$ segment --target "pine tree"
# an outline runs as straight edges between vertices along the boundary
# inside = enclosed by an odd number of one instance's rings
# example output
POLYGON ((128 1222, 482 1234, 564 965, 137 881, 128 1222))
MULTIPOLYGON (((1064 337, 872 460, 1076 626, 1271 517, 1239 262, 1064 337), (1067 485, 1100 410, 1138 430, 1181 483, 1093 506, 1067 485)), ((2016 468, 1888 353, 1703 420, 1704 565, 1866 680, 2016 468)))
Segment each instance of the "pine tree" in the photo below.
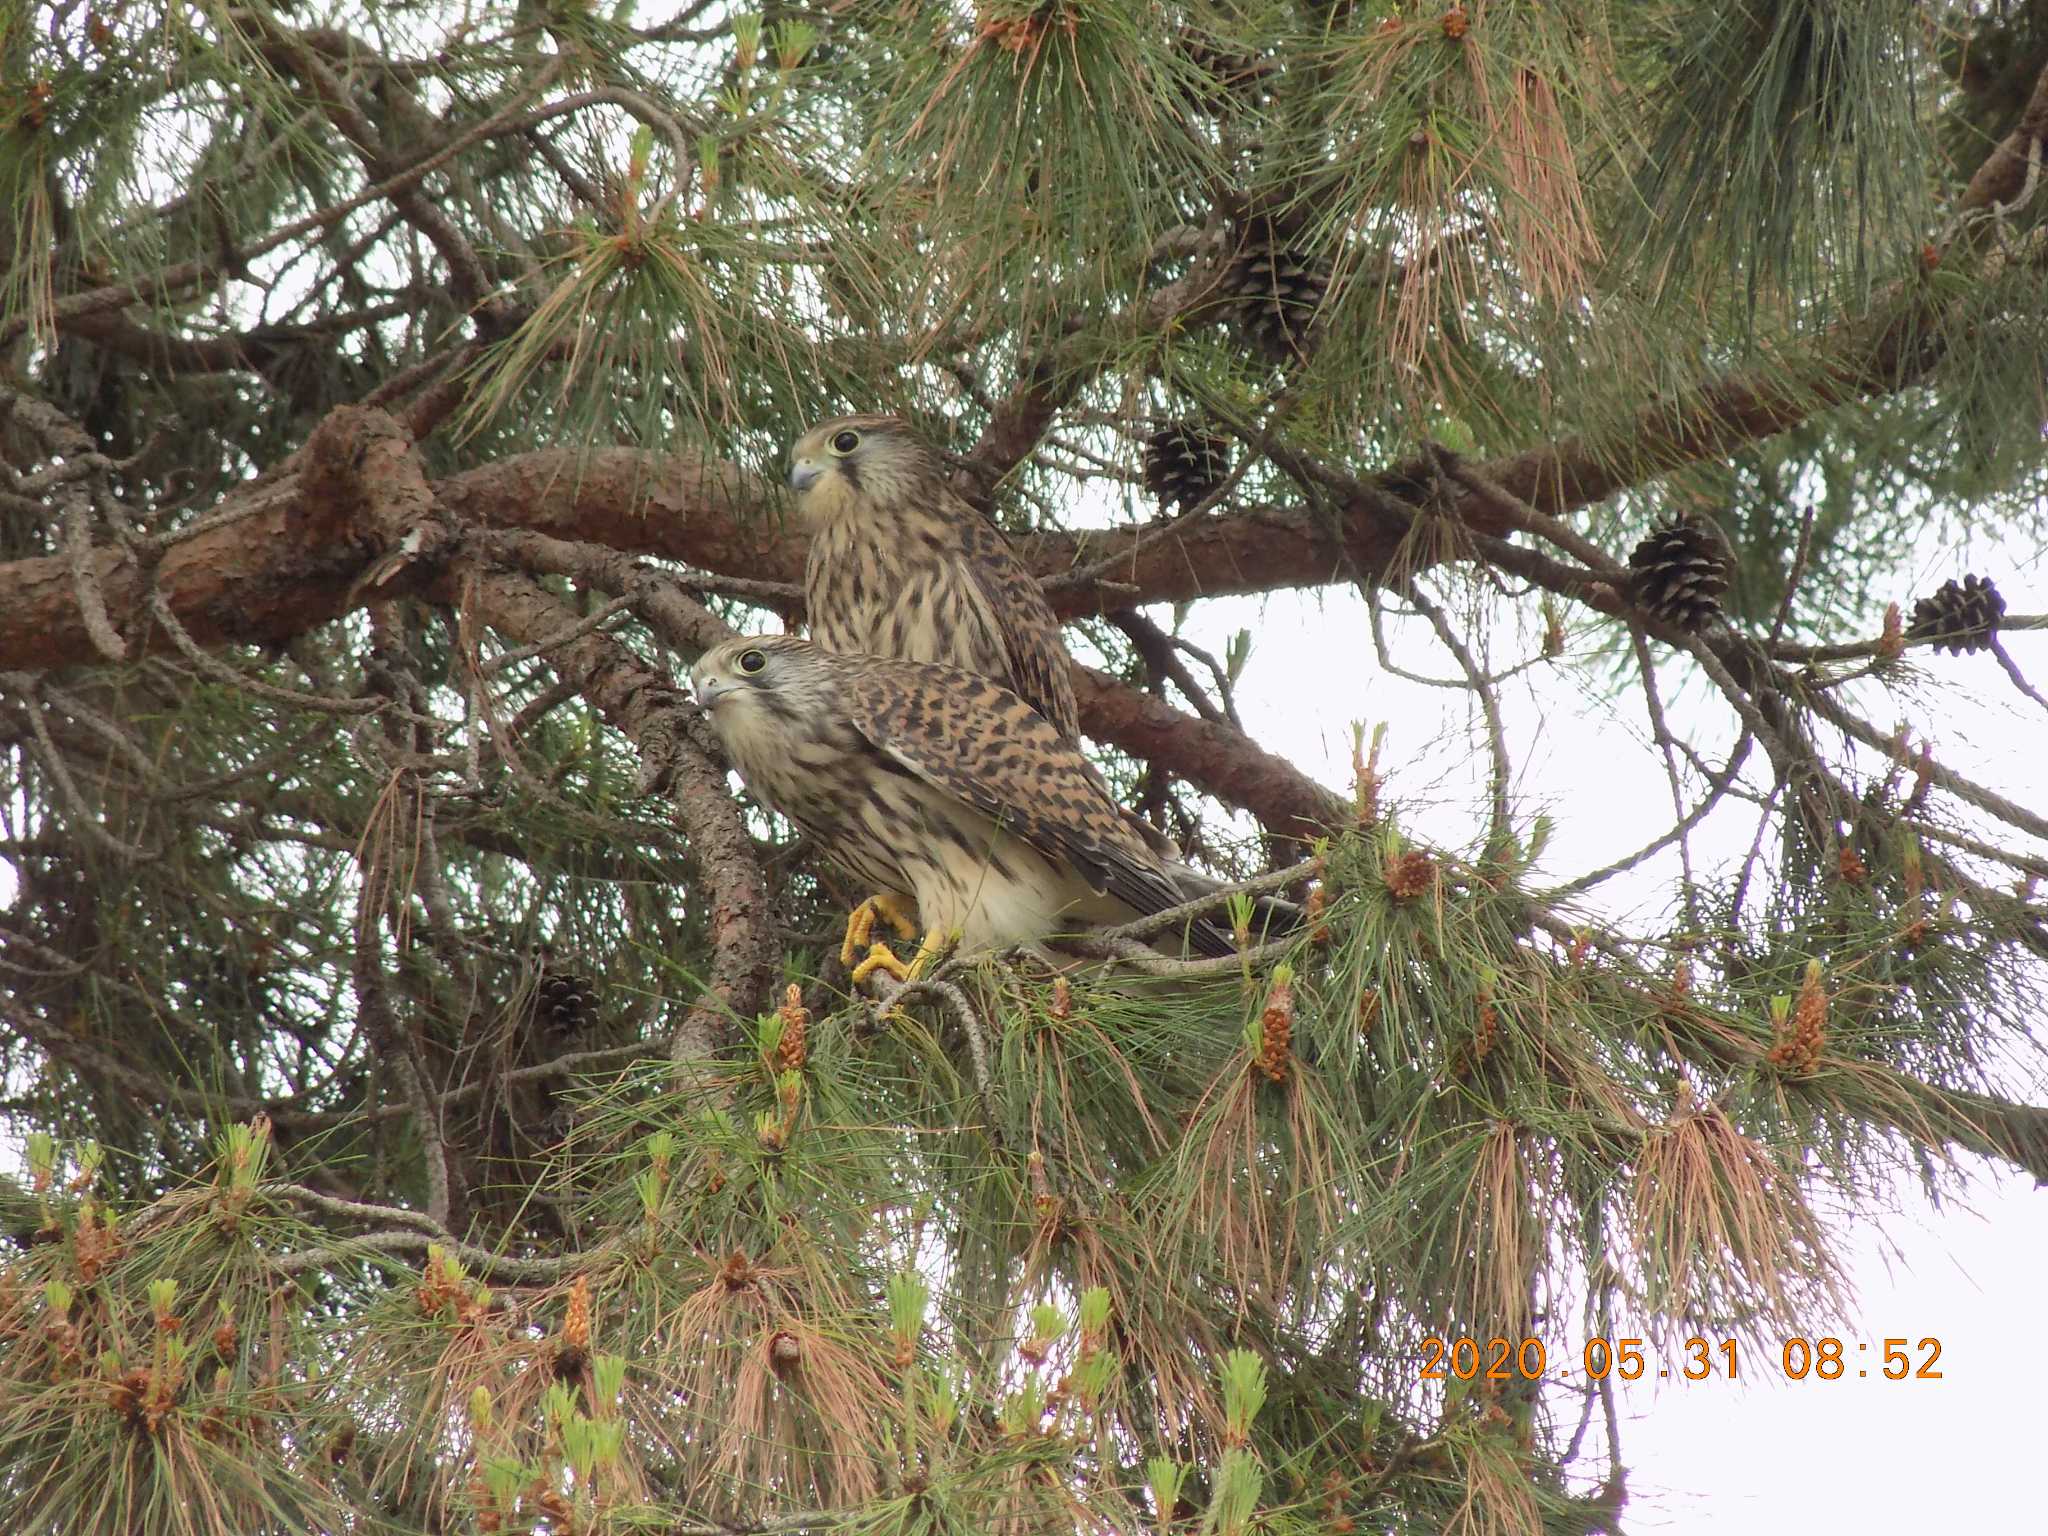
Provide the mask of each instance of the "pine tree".
MULTIPOLYGON (((1958 1151, 2048 1174, 2027 1024, 2048 979, 2042 786, 1981 784, 1944 760, 1938 714, 1967 676, 2040 721, 2023 572, 1996 553, 2043 533, 2048 29, 2034 5, 1604 0, 1578 5, 1023 0, 638 13, 574 0, 64 2, 0 19, 0 1129, 18 1174, 0 1185, 0 1531, 1575 1532, 1612 1529, 1629 1494, 1608 1381, 1466 1380, 1429 1340, 1539 1340, 1555 1368, 1588 1337, 1779 1339, 1838 1316, 1841 1224, 1901 1173, 1943 1188, 1958 1151), (779 485, 783 449, 805 424, 846 409, 900 409, 955 453, 957 487, 1010 530, 1101 668, 1078 679, 1108 778, 1244 894, 1291 884, 1305 928, 1222 963, 963 957, 900 992, 854 996, 835 957, 849 889, 792 831, 740 798, 679 680, 711 643, 801 617, 802 546, 779 485), (1239 726, 1244 647, 1215 657, 1180 620, 1216 593, 1306 594, 1333 583, 1367 591, 1382 662, 1436 644, 1491 774, 1463 841, 1416 839, 1376 736, 1342 790, 1272 756, 1239 726), (1595 773, 1669 777, 1672 827, 1603 869, 1559 869, 1517 783, 1501 691, 1540 665, 1650 730, 1595 773), (1669 879, 1670 910, 1622 918, 1585 904, 1619 876, 1669 879), (1974 585, 1928 591, 1924 553, 1969 536, 1974 585)), ((1333 667, 1363 669, 1362 637, 1331 633, 1333 667)))

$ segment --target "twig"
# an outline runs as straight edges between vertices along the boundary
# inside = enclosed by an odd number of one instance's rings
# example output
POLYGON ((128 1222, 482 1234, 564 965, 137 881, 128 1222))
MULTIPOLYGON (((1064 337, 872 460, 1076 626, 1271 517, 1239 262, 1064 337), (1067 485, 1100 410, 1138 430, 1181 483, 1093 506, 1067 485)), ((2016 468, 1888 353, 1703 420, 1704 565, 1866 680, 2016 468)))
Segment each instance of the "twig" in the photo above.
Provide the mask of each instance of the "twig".
POLYGON ((1531 505, 1461 458, 1438 449, 1432 456, 1440 470, 1471 493, 1509 525, 1540 536, 1579 559, 1590 570, 1617 583, 1626 581, 1626 568, 1570 526, 1531 505))
MULTIPOLYGON (((710 126, 697 119, 687 131, 670 110, 640 92, 620 86, 606 86, 580 91, 537 108, 503 126, 536 143, 534 130, 551 121, 594 105, 615 105, 663 134, 676 160, 676 178, 643 217, 650 222, 659 218, 689 181, 696 166, 696 155, 691 143, 690 130, 701 132, 710 126)), ((585 201, 597 206, 599 200, 576 188, 585 201)), ((529 98, 538 91, 528 91, 529 98)))
POLYGON ((38 750, 36 755, 78 817, 75 825, 91 841, 122 862, 148 861, 158 854, 109 832, 75 783, 63 755, 53 739, 43 713, 38 677, 23 673, 0 674, 0 684, 19 694, 38 750))
POLYGON ((1736 681, 1719 656, 1696 635, 1684 635, 1682 648, 1692 655, 1741 718, 1747 728, 1763 745, 1781 779, 1796 783, 1808 765, 1808 754, 1798 750, 1767 721, 1758 704, 1736 681))
POLYGON ((75 491, 63 497, 64 550, 81 619, 96 648, 109 661, 117 663, 128 661, 128 650, 109 618, 105 598, 92 557, 93 551, 90 497, 75 491))
POLYGON ((289 1201, 338 1219, 403 1229, 349 1239, 332 1247, 276 1256, 268 1262, 283 1273, 293 1273, 354 1256, 356 1252, 424 1248, 431 1242, 480 1276, 534 1284, 549 1284, 595 1267, 607 1257, 602 1251, 542 1259, 517 1259, 464 1243, 433 1215, 401 1207, 352 1201, 320 1193, 301 1184, 273 1180, 257 1186, 257 1196, 272 1200, 289 1201))
MULTIPOLYGON (((970 496, 997 483, 1036 447, 1056 415, 1105 364, 1113 353, 1102 345, 1099 332, 1091 328, 1062 338, 1023 366, 1022 381, 990 416, 968 457, 971 462, 954 476, 955 488, 970 496)), ((1201 232, 1188 272, 1130 306, 1107 327, 1114 333, 1153 335, 1206 310, 1220 319, 1220 311, 1209 302, 1227 277, 1226 242, 1219 217, 1201 232)))
POLYGON ((1617 1498, 1623 1496, 1625 1470, 1622 1466, 1618 1412, 1611 1372, 1599 1378, 1598 1387, 1608 1441, 1609 1476, 1602 1488, 1603 1498, 1611 1488, 1617 1498))
POLYGON ((998 1112, 986 1026, 966 994, 944 974, 954 967, 947 965, 930 976, 895 984, 869 1005, 872 1023, 880 1027, 890 1012, 924 994, 942 998, 957 1021, 967 1042, 971 1068, 989 1139, 999 1146, 1003 1143, 1002 1118, 998 1112))
POLYGON ((324 717, 314 721, 304 730, 241 768, 231 769, 204 779, 180 783, 153 792, 151 797, 162 803, 172 803, 206 797, 253 778, 263 778, 269 789, 275 790, 289 783, 307 763, 309 747, 329 734, 334 728, 334 721, 324 717))
POLYGON ((1786 786, 1781 780, 1763 801, 1756 831, 1741 867, 1730 898, 1728 924, 1733 929, 1739 919, 1753 873, 1762 854, 1764 836, 1776 819, 1778 800, 1786 786))
POLYGON ((382 927, 380 891, 382 884, 373 862, 363 863, 359 884, 354 954, 351 971, 360 1025, 376 1056, 391 1073, 414 1112, 415 1127, 422 1141, 430 1218, 444 1230, 450 1213, 451 1192, 446 1143, 439 1105, 429 1099, 412 1032, 401 1027, 387 995, 380 952, 382 927))
POLYGON ((1236 708, 1235 692, 1228 670, 1212 653, 1179 635, 1168 635, 1168 640, 1173 647, 1204 665, 1210 673, 1217 692, 1218 701, 1228 722, 1241 733, 1245 728, 1236 708))
MULTIPOLYGON (((1688 919, 1697 928, 1699 921, 1696 907, 1695 882, 1688 834, 1693 821, 1687 817, 1675 748, 1676 740, 1666 721, 1656 680, 1654 661, 1650 653, 1647 640, 1640 626, 1630 624, 1629 633, 1643 683, 1644 696, 1654 738, 1664 759, 1674 812, 1688 919)), ((1708 796, 1699 809, 1701 816, 1711 806, 1714 796, 1708 796)), ((1741 739, 1745 748, 1752 738, 1746 728, 1741 739)))
POLYGON ((1486 727, 1491 761, 1491 843, 1503 845, 1510 833, 1509 785, 1512 772, 1498 700, 1493 689, 1462 640, 1439 607, 1422 593, 1418 584, 1412 584, 1407 597, 1429 621, 1466 676, 1469 688, 1478 697, 1486 727))
POLYGON ((43 679, 37 690, 38 696, 58 708, 75 723, 106 744, 125 765, 152 798, 161 798, 160 792, 167 781, 155 758, 148 753, 114 721, 69 693, 43 679))
POLYGON ((1276 941, 1251 947, 1231 956, 1178 959, 1165 956, 1138 941, 1122 936, 1115 930, 1061 938, 1061 944, 1093 957, 1118 961, 1146 975, 1164 978, 1198 979, 1225 976, 1240 976, 1245 968, 1285 957, 1294 947, 1292 941, 1276 941))
POLYGON ((1755 738, 1746 730, 1741 733, 1726 766, 1709 780, 1709 788, 1698 804, 1670 829, 1632 853, 1542 893, 1537 899, 1546 905, 1558 903, 1635 867, 1671 843, 1680 840, 1709 813, 1731 786, 1744 763, 1755 738))
POLYGON ((487 677, 509 666, 534 658, 597 630, 618 613, 632 609, 639 599, 628 593, 612 599, 575 624, 557 634, 484 660, 479 668, 481 676, 487 677))
MULTIPOLYGON (((529 530, 504 530, 482 533, 479 543, 494 555, 529 571, 569 577, 615 595, 633 597, 642 616, 663 640, 692 658, 735 634, 734 629, 685 593, 692 583, 619 551, 595 544, 558 538, 529 530)), ((759 582, 761 588, 781 585, 759 582)))
POLYGON ((2009 848, 1999 847, 1919 818, 1905 818, 1903 824, 1911 826, 1918 835, 1976 854, 1980 856, 2048 879, 2048 858, 2030 856, 2009 848))
MULTIPOLYGON (((1474 680, 1470 677, 1439 677, 1417 672, 1402 666, 1393 659, 1384 627, 1383 616, 1386 605, 1381 598, 1384 588, 1377 583, 1359 583, 1367 606, 1369 629, 1374 641, 1376 659, 1382 670, 1389 674, 1425 687, 1468 692, 1474 680)), ((1551 659, 1540 652, 1498 672, 1481 674, 1488 685, 1499 685, 1551 659)), ((1397 608, 1395 617, 1405 617, 1397 608)))
POLYGON ((1989 648, 2016 688, 2025 696, 2044 709, 2048 709, 2048 700, 2030 684, 1994 632, 1988 639, 1989 648))
MULTIPOLYGON (((580 697, 580 687, 574 678, 558 678, 517 711, 504 728, 504 732, 510 740, 517 742, 543 718, 561 705, 580 697)), ((494 743, 499 732, 493 731, 494 743)))
POLYGON ((1569 1467, 1575 1463, 1580 1453, 1584 1439, 1590 1427, 1594 1410, 1598 1402, 1597 1387, 1589 1385, 1575 1388, 1583 1397, 1581 1417, 1559 1462, 1560 1467, 1569 1467))
POLYGON ((1800 585, 1803 580, 1810 555, 1812 534, 1816 515, 1816 508, 1810 503, 1803 512, 1794 558, 1777 612, 1765 643, 1767 649, 1777 645, 1790 618, 1800 585))
MULTIPOLYGON (((1965 801, 2034 836, 2048 838, 2048 819, 1930 760, 1926 764, 1929 781, 1965 801)), ((1893 750, 1891 742, 1862 720, 1848 712, 1827 695, 1816 694, 1809 697, 1810 706, 1822 717, 1865 745, 1889 756, 1893 750)))
POLYGON ((1232 897, 1239 894, 1256 895, 1278 891, 1313 876, 1313 861, 1304 861, 1282 870, 1270 872, 1238 882, 1225 884, 1190 900, 1117 926, 1096 930, 1090 937, 1110 940, 1139 939, 1182 925, 1188 920, 1227 905, 1232 897))
POLYGON ((1092 586, 1122 585, 1111 580, 1118 567, 1134 565, 1141 553, 1157 543, 1176 537, 1184 530, 1205 518, 1228 498, 1256 461, 1254 455, 1244 454, 1223 480, 1198 502, 1175 517, 1151 527, 1137 530, 1130 544, 1112 555, 1046 578, 1042 584, 1049 594, 1066 589, 1085 589, 1092 586))
POLYGON ((198 643, 177 618, 160 589, 152 587, 147 598, 152 614, 176 647, 202 674, 226 685, 293 708, 316 709, 347 716, 366 716, 392 708, 391 702, 378 696, 348 699, 302 692, 256 678, 227 665, 198 643))
POLYGON ((1135 609, 1127 609, 1108 614, 1109 622, 1131 640, 1154 675, 1173 681, 1200 716, 1213 722, 1225 722, 1226 716, 1206 695, 1174 653, 1171 638, 1157 625, 1135 609))
MULTIPOLYGON (((1796 664, 1810 664, 1875 658, 1884 654, 1884 643, 1881 639, 1826 646, 1773 645, 1768 653, 1774 661, 1796 664)), ((2048 614, 2036 615, 2011 615, 1999 618, 1997 629, 2001 631, 2048 629, 2048 614)), ((1917 637, 1901 637, 1905 646, 1931 646, 1942 642, 1943 637, 1935 633, 1917 637)))
POLYGON ((683 591, 739 598, 781 612, 802 608, 803 594, 801 587, 794 583, 754 580, 705 572, 649 571, 650 576, 683 591))

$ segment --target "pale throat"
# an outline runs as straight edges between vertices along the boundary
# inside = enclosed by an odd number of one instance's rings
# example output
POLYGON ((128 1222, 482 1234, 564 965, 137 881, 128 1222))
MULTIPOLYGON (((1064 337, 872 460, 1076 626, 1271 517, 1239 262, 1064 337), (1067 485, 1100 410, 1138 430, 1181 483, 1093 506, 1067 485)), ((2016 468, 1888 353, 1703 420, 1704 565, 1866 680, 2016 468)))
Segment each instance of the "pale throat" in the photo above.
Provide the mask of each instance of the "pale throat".
POLYGON ((944 526, 944 519, 936 516, 928 506, 944 493, 935 476, 918 474, 914 468, 886 455, 862 460, 858 490, 839 466, 830 467, 799 499, 798 512, 802 523, 815 534, 860 523, 870 527, 885 526, 895 529, 928 523, 944 526))
POLYGON ((751 764, 773 762, 776 743, 763 739, 763 713, 744 692, 726 695, 719 703, 717 725, 732 755, 751 764))
POLYGON ((823 531, 843 521, 852 508, 856 498, 842 473, 835 468, 826 471, 815 484, 800 497, 798 503, 799 518, 806 527, 814 532, 823 531))

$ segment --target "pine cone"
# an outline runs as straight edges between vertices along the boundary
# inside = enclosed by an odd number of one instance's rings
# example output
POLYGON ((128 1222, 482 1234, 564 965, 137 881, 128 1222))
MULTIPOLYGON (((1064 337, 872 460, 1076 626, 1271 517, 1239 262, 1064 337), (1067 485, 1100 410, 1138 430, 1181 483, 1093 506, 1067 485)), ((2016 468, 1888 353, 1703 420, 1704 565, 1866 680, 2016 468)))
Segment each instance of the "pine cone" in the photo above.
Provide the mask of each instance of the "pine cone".
POLYGON ((1916 601, 1906 637, 1911 640, 1933 639, 1936 648, 1958 655, 1988 648, 2005 611, 2006 602, 1989 579, 1968 574, 1960 583, 1950 580, 1930 597, 1916 601))
POLYGON ((1230 469, 1230 446, 1228 440, 1185 422, 1171 422, 1148 438, 1143 461, 1144 482, 1149 492, 1166 508, 1177 506, 1184 511, 1201 503, 1221 485, 1230 469))
POLYGON ((571 972, 543 969, 536 986, 535 1017, 545 1033, 555 1037, 563 1037, 580 1033, 591 1020, 598 1002, 598 994, 587 979, 571 972))
POLYGON ((1719 530, 1709 520, 1687 514, 1667 524, 1643 539, 1630 554, 1637 600, 1655 616, 1689 633, 1721 613, 1720 598, 1729 590, 1733 556, 1719 530))
POLYGON ((1177 49, 1206 79, 1208 88, 1191 91, 1190 100, 1195 109, 1218 118, 1225 116, 1237 106, 1257 106, 1267 95, 1264 85, 1267 71, 1254 56, 1237 51, 1215 38, 1193 28, 1183 28, 1176 38, 1177 49))
POLYGON ((1235 298, 1235 319, 1240 330, 1259 352, 1275 364, 1284 365, 1306 358, 1309 336, 1328 289, 1328 269, 1276 231, 1269 220, 1257 220, 1245 228, 1226 286, 1235 298))

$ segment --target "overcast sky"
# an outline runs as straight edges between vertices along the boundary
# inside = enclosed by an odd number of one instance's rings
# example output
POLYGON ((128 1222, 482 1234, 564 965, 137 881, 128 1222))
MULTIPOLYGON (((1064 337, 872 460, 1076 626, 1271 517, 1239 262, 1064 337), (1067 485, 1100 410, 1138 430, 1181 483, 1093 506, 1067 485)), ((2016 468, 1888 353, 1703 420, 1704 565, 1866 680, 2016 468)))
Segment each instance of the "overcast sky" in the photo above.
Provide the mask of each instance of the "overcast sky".
MULTIPOLYGON (((2048 1192, 2006 1167, 1970 1161, 1979 1173, 1966 1200, 1933 1208, 1914 1185, 1893 1190, 1888 1211, 1861 1210, 1831 1223, 1855 1294, 1843 1336, 1851 1364, 1840 1381, 1785 1380, 1780 1360, 1741 1355, 1739 1382, 1647 1379, 1624 1393, 1622 1443, 1632 1499, 1623 1525, 1632 1533, 1918 1532, 1962 1528, 2048 1530, 2041 1487, 2048 1437, 2035 1365, 2048 1272, 2048 1192), (1898 1337, 1941 1340, 1940 1381, 1884 1379, 1882 1340, 1898 1337)), ((1323 598, 1223 599, 1197 607, 1188 634, 1219 651, 1234 629, 1251 628, 1254 647, 1238 693, 1250 734, 1334 787, 1349 783, 1350 721, 1388 722, 1386 797, 1410 829, 1455 847, 1470 847, 1483 822, 1485 749, 1464 695, 1390 678, 1376 663, 1362 600, 1336 589, 1323 598)), ((1669 789, 1648 741, 1639 689, 1602 699, 1571 674, 1541 666, 1504 686, 1501 698, 1522 807, 1547 811, 1557 824, 1537 882, 1561 881, 1637 848, 1671 824, 1669 789)), ((1955 659, 1918 652, 1935 688, 1897 703, 1869 689, 1858 700, 1881 730, 1903 719, 1932 730, 1939 760, 2034 805, 2048 758, 2048 715, 2017 695, 1989 655, 1955 659)), ((1993 576, 2014 614, 2048 611, 2048 574, 2038 550, 2014 546, 1958 556, 1929 550, 1901 604, 1965 569, 1993 576)), ((1676 856, 1603 887, 1595 911, 1659 914, 1672 888, 1676 856)), ((2038 687, 2048 682, 2048 631, 2009 635, 2007 646, 2038 687)), ((1404 669, 1442 676, 1457 670, 1446 653, 1419 640, 1393 653, 1404 669)), ((1676 731, 1727 713, 1697 692, 1665 699, 1676 731)), ((1698 844, 1739 856, 1754 833, 1754 812, 1746 810, 1698 844)), ((1491 665, 1504 667, 1531 649, 1497 625, 1491 665)), ((2008 1087, 2032 1103, 2048 1102, 2037 1067, 2008 1087)))

